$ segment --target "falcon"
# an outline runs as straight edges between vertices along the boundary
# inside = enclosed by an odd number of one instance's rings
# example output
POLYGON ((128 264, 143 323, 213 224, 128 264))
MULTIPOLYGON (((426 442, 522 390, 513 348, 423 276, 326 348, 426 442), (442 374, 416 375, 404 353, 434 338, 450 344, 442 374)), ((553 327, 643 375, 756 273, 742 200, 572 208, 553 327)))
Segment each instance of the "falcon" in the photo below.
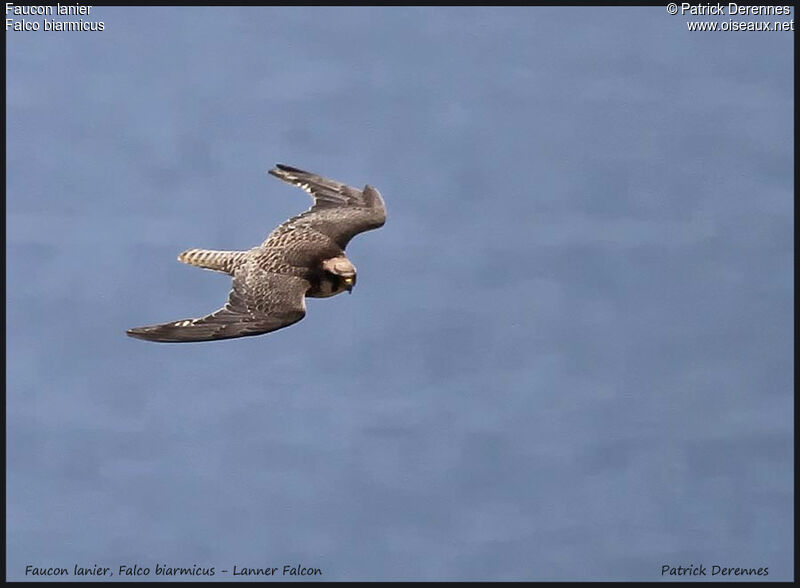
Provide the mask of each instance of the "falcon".
POLYGON ((384 202, 378 190, 367 184, 362 190, 286 165, 278 164, 268 173, 302 189, 312 197, 314 203, 308 210, 287 220, 272 231, 262 244, 247 251, 223 251, 200 249, 189 249, 178 256, 178 261, 202 268, 232 275, 232 288, 225 306, 206 316, 129 329, 128 336, 155 342, 194 342, 226 339, 265 334, 291 325, 302 319, 306 313, 305 297, 326 298, 346 291, 351 292, 356 283, 356 268, 344 253, 350 240, 359 233, 381 227, 385 222, 386 214, 384 202))

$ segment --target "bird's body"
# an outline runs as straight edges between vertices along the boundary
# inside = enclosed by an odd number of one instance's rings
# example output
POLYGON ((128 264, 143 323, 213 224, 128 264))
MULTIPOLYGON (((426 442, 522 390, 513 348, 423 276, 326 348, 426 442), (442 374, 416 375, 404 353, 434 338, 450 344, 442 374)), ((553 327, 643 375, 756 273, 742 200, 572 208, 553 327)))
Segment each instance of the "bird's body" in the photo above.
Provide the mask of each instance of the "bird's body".
POLYGON ((310 209, 286 221, 273 230, 262 244, 247 251, 218 251, 193 249, 182 252, 177 259, 187 264, 228 274, 233 277, 233 287, 224 307, 205 317, 181 320, 127 330, 128 335, 145 340, 164 342, 182 342, 215 340, 262 334, 291 325, 306 316, 305 297, 326 297, 352 290, 356 280, 356 269, 344 254, 347 243, 355 234, 383 226, 386 215, 380 192, 368 185, 361 190, 291 167, 279 164, 268 173, 301 188, 312 196, 314 203, 310 209))

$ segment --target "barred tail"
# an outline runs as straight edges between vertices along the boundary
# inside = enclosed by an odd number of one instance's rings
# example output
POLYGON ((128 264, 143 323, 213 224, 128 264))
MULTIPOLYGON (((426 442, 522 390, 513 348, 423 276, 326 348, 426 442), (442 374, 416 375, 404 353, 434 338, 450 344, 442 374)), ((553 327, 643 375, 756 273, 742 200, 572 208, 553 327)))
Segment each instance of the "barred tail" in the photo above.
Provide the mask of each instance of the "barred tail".
POLYGON ((178 257, 178 260, 184 263, 202 268, 221 272, 233 275, 234 269, 244 261, 247 252, 243 251, 221 251, 198 249, 191 249, 181 253, 178 257))

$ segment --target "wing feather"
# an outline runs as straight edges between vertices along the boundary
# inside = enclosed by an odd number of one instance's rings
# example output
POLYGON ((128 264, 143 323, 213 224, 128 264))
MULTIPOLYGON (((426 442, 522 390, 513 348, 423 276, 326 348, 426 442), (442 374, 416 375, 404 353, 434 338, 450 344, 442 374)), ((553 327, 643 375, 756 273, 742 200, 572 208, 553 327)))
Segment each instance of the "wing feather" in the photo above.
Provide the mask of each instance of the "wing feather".
POLYGON ((249 263, 236 270, 233 286, 225 306, 210 314, 199 318, 181 320, 127 330, 127 334, 132 337, 159 342, 186 342, 218 340, 263 334, 283 328, 301 320, 305 315, 305 294, 311 284, 300 277, 269 273, 249 263))
POLYGON ((269 173, 278 178, 302 189, 313 197, 313 203, 310 209, 290 219, 286 223, 294 223, 298 221, 305 221, 318 231, 329 236, 343 249, 352 237, 359 233, 381 227, 385 223, 386 215, 385 204, 378 190, 369 185, 360 190, 336 181, 296 168, 278 163, 269 173))

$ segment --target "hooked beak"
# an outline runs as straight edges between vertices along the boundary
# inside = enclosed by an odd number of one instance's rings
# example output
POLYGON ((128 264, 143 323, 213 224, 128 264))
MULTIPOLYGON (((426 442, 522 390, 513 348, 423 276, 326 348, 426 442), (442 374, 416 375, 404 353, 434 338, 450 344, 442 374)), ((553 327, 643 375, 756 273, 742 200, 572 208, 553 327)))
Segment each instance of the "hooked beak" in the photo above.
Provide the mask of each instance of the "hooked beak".
POLYGON ((347 278, 343 279, 346 288, 349 294, 352 294, 353 286, 354 286, 354 282, 353 278, 347 278))

